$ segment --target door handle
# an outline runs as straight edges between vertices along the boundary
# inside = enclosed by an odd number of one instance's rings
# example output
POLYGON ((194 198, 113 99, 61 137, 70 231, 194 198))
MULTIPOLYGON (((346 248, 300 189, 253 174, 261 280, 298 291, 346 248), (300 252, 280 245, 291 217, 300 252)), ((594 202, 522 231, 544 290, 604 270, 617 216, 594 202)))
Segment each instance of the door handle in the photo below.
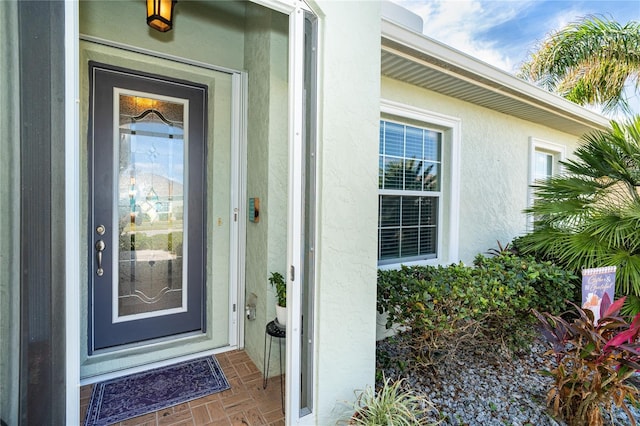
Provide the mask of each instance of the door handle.
POLYGON ((104 273, 104 271, 102 267, 102 262, 103 252, 106 246, 106 245, 103 240, 98 240, 95 245, 97 260, 97 268, 96 272, 98 276, 102 276, 104 273))

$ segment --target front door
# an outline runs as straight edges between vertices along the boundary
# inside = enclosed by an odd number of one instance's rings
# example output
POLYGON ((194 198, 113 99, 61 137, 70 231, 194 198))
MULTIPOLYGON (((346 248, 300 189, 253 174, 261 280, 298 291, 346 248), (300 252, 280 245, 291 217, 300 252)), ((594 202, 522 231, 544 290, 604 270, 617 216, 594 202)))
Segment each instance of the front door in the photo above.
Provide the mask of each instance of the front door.
POLYGON ((89 236, 90 251, 89 332, 89 352, 188 333, 204 333, 206 321, 205 293, 207 244, 205 238, 207 177, 207 86, 174 80, 97 63, 90 63, 89 157, 90 199, 89 236))

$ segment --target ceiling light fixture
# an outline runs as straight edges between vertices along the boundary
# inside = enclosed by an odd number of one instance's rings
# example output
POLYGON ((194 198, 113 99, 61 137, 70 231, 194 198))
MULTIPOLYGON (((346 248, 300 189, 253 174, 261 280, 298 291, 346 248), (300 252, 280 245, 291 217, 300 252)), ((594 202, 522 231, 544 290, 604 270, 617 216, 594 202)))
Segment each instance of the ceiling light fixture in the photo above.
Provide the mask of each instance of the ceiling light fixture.
POLYGON ((151 27, 161 32, 166 32, 172 29, 173 23, 173 18, 174 6, 177 0, 147 0, 147 24, 151 27))

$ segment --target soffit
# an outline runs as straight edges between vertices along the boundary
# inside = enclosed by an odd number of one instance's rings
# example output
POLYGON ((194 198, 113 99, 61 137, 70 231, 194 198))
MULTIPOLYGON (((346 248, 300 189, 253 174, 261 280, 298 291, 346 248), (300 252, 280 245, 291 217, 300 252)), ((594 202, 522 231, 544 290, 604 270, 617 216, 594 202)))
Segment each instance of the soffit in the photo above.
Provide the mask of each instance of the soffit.
POLYGON ((605 129, 609 127, 608 119, 491 66, 418 33, 409 30, 391 22, 383 20, 381 63, 381 71, 382 75, 458 99, 578 136, 597 129, 605 129))

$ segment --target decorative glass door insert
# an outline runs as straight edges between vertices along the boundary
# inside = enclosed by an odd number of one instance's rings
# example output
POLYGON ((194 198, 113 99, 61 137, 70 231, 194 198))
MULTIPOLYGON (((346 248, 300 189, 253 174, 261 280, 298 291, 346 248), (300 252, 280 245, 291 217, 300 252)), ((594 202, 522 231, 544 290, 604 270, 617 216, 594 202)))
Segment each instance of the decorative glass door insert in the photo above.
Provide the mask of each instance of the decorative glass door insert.
POLYGON ((116 96, 118 100, 118 116, 119 142, 116 147, 118 151, 118 214, 117 218, 118 234, 118 279, 113 281, 114 289, 113 318, 115 322, 185 311, 188 298, 184 265, 185 251, 188 235, 184 233, 184 226, 187 220, 184 194, 185 184, 185 163, 188 133, 184 118, 188 113, 188 101, 116 89, 116 96))

